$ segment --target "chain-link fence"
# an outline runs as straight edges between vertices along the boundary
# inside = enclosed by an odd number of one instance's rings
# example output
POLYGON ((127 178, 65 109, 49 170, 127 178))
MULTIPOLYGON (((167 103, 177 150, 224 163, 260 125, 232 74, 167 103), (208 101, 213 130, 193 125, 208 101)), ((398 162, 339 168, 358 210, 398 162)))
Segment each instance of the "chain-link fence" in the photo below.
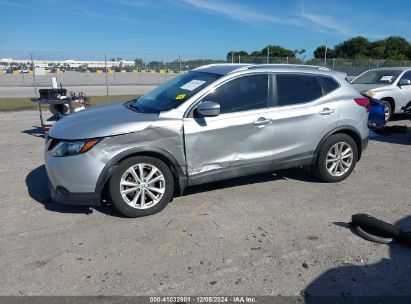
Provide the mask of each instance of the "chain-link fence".
POLYGON ((57 78, 57 83, 74 91, 82 91, 89 95, 97 96, 110 95, 141 95, 162 83, 190 70, 206 64, 219 63, 286 64, 306 64, 323 66, 346 73, 352 77, 372 68, 403 66, 411 66, 411 61, 376 60, 372 59, 360 60, 338 59, 311 59, 307 60, 291 57, 270 57, 234 56, 222 59, 197 59, 209 57, 203 55, 171 54, 141 54, 125 53, 87 54, 76 55, 71 53, 50 51, 27 52, 21 51, 6 52, 0 49, 0 97, 30 97, 37 93, 36 89, 43 87, 50 87, 52 77, 57 78))
POLYGON ((321 66, 327 67, 331 69, 347 73, 348 76, 356 76, 370 69, 386 67, 411 67, 411 60, 389 60, 367 59, 358 60, 346 59, 321 59, 315 58, 307 60, 303 60, 299 58, 291 57, 262 57, 242 56, 238 56, 230 59, 229 62, 236 63, 268 64, 297 64, 321 66))

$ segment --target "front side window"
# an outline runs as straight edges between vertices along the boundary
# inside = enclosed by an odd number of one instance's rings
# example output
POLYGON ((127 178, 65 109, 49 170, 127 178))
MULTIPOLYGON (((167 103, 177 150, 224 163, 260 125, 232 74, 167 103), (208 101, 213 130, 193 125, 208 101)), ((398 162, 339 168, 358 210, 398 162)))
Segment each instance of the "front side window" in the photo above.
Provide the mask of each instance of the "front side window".
POLYGON ((175 78, 158 87, 152 91, 129 104, 130 108, 136 111, 146 113, 158 113, 176 108, 189 98, 214 81, 221 77, 221 75, 213 74, 209 73, 192 71, 175 78))
POLYGON ((276 98, 278 106, 285 106, 298 104, 310 102, 322 96, 322 88, 320 83, 318 77, 311 75, 283 74, 276 75, 277 87, 277 98, 276 98))
POLYGON ((220 104, 220 114, 244 111, 266 108, 268 101, 268 75, 264 74, 259 74, 257 75, 243 76, 230 81, 217 88, 217 89, 207 95, 203 100, 212 101, 220 104))

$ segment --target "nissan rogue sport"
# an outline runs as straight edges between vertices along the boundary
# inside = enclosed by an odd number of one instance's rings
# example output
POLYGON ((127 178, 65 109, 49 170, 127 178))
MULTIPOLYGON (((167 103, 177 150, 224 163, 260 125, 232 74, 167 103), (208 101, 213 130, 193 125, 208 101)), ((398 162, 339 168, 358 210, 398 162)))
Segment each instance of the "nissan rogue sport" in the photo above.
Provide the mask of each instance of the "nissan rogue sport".
POLYGON ((129 217, 136 217, 156 213, 163 209, 175 194, 181 194, 187 186, 293 167, 311 167, 314 174, 324 182, 339 182, 349 176, 368 143, 368 113, 370 105, 368 99, 362 97, 338 72, 319 67, 292 65, 268 65, 218 64, 201 67, 168 81, 147 94, 135 100, 95 107, 75 113, 60 120, 51 130, 45 148, 45 162, 50 184, 51 197, 55 202, 83 205, 97 205, 101 203, 103 190, 107 190, 109 201, 122 214, 129 217))

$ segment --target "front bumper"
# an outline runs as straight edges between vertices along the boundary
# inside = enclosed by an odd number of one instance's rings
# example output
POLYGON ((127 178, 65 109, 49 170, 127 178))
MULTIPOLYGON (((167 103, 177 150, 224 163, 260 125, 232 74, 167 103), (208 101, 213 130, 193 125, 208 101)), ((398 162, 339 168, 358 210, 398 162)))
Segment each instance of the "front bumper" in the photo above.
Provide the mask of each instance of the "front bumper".
POLYGON ((71 193, 67 191, 63 191, 59 188, 55 189, 49 184, 50 193, 52 201, 63 204, 72 205, 81 205, 96 206, 100 205, 100 201, 96 199, 96 196, 94 192, 90 193, 71 193))
MULTIPOLYGON (((49 181, 50 194, 53 201, 59 203, 73 205, 92 205, 96 206, 100 205, 101 194, 96 192, 97 181, 104 165, 94 153, 87 153, 75 156, 65 157, 54 157, 46 150, 45 157, 45 165, 49 181)), ((99 151, 91 151, 95 153, 99 151)))
POLYGON ((365 137, 367 138, 362 139, 362 144, 361 151, 364 151, 368 146, 369 141, 369 137, 365 137))

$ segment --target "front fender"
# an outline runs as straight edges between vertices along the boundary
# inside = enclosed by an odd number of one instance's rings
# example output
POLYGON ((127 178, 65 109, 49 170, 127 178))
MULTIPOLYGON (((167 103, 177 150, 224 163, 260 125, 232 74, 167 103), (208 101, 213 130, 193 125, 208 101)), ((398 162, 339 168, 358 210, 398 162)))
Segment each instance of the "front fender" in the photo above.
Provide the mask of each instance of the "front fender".
POLYGON ((164 161, 168 165, 169 165, 177 183, 179 191, 182 193, 187 185, 187 177, 183 170, 181 166, 173 155, 164 149, 156 147, 148 146, 138 146, 140 147, 131 148, 121 152, 114 157, 107 163, 103 169, 100 174, 96 185, 95 192, 94 203, 99 204, 101 200, 101 195, 104 188, 119 163, 123 160, 129 157, 139 155, 144 155, 156 157, 164 161))

